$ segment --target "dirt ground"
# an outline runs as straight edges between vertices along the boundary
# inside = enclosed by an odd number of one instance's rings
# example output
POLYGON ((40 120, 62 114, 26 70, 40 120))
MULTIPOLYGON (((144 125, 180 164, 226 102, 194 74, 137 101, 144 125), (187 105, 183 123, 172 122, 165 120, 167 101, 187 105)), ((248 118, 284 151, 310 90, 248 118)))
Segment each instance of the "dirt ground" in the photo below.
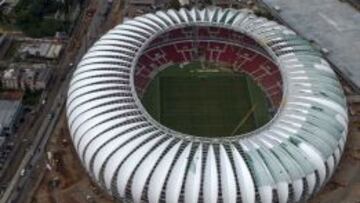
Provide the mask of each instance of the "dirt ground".
MULTIPOLYGON (((48 144, 48 151, 51 152, 52 159, 45 160, 45 164, 51 165, 51 169, 44 169, 43 175, 39 179, 38 185, 34 187, 34 194, 30 202, 35 203, 108 203, 115 202, 106 193, 95 185, 89 177, 81 164, 71 142, 64 115, 63 115, 59 122, 59 126, 48 144)), ((311 203, 360 203, 360 103, 349 103, 350 118, 349 133, 344 153, 342 157, 341 161, 332 178, 318 194, 309 201, 311 203)), ((108 29, 122 21, 122 12, 111 12, 109 20, 106 24, 104 29, 108 29)), ((344 87, 347 96, 352 96, 356 94, 350 88, 345 85, 344 87)), ((113 11, 121 11, 118 1, 113 7, 113 11)))
MULTIPOLYGON (((113 202, 112 198, 94 184, 89 177, 80 162, 72 145, 65 120, 65 116, 63 115, 58 127, 48 146, 48 152, 51 152, 51 159, 46 158, 45 163, 52 167, 50 171, 44 164, 44 172, 40 183, 35 192, 31 202, 34 203, 83 203, 87 202, 98 203, 109 203, 113 202)), ((360 123, 359 119, 360 113, 360 103, 349 103, 350 117, 350 128, 345 150, 340 163, 332 178, 318 194, 313 199, 308 202, 312 203, 360 203, 360 123)), ((354 95, 354 93, 346 91, 348 95, 354 95)))
POLYGON ((309 203, 360 203, 360 101, 355 102, 352 98, 356 97, 360 100, 360 95, 355 93, 343 82, 343 87, 348 100, 349 116, 350 119, 349 124, 349 131, 347 141, 343 155, 339 165, 336 170, 333 176, 330 180, 325 186, 309 203))
POLYGON ((47 155, 44 161, 44 172, 38 187, 33 197, 31 202, 36 203, 83 203, 87 202, 98 203, 109 203, 113 202, 112 198, 107 195, 91 181, 77 156, 70 139, 66 125, 64 115, 63 115, 59 127, 49 143, 47 149, 47 155))

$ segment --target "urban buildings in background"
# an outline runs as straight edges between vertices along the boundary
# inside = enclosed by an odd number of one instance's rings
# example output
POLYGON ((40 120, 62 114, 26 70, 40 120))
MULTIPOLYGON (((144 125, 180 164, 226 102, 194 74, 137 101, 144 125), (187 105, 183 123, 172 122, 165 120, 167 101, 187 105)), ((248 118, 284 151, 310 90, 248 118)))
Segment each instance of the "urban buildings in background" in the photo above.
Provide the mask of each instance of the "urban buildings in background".
POLYGON ((49 82, 51 78, 51 68, 48 68, 46 64, 34 64, 28 68, 20 68, 15 64, 11 64, 8 69, 4 70, 1 78, 2 88, 6 90, 20 90, 27 91, 25 90, 34 91, 44 90, 49 82))
MULTIPOLYGON (((349 26, 354 19, 358 19, 356 14, 352 12, 339 13, 339 8, 343 9, 347 3, 355 8, 360 8, 358 0, 334 0, 318 3, 319 7, 303 10, 302 1, 295 7, 291 5, 295 1, 288 1, 280 5, 275 1, 258 0, 254 1, 248 0, 233 1, 229 0, 133 0, 128 1, 96 0, 0 0, 0 76, 0 105, 5 107, 0 109, 0 175, 18 174, 21 178, 16 182, 12 199, 16 202, 13 197, 22 194, 28 179, 33 179, 35 164, 31 161, 25 167, 17 168, 8 167, 10 163, 20 162, 24 157, 11 157, 15 149, 21 151, 19 147, 24 149, 25 154, 31 154, 31 149, 40 150, 34 147, 34 141, 22 137, 23 134, 37 133, 41 134, 43 128, 33 127, 34 121, 42 121, 48 126, 47 121, 59 117, 52 109, 45 106, 60 106, 60 101, 51 102, 49 93, 58 91, 59 86, 53 86, 54 82, 66 82, 69 74, 65 76, 58 74, 58 68, 61 63, 68 67, 76 67, 76 60, 64 60, 64 56, 69 55, 67 47, 71 47, 74 53, 78 54, 78 60, 101 34, 122 21, 130 20, 143 14, 166 10, 170 8, 177 10, 182 7, 189 8, 195 7, 204 8, 208 5, 214 5, 226 8, 230 7, 236 9, 246 8, 258 15, 275 20, 296 29, 302 36, 306 36, 310 43, 325 56, 330 58, 341 52, 326 45, 333 45, 335 41, 342 42, 337 39, 329 39, 323 35, 337 32, 325 31, 330 28, 349 33, 355 33, 349 26), (38 14, 34 8, 44 9, 42 2, 51 2, 47 5, 52 8, 38 14), (315 22, 326 25, 320 35, 314 31, 322 26, 313 26, 315 22), (73 25, 76 20, 80 20, 79 29, 74 31, 73 25), (112 6, 101 9, 103 1, 112 6), (326 9, 329 2, 333 4, 330 12, 326 9), (313 14, 317 15, 317 21, 310 20, 313 14), (3 169, 9 169, 15 171, 9 174, 3 169), (309 31, 303 34, 302 28, 309 31), (293 25, 301 25, 302 29, 293 25), (100 25, 92 22, 102 22, 100 25), (36 14, 35 18, 29 17, 36 14), (323 39, 325 43, 319 43, 323 39)), ((52 171, 46 175, 48 179, 42 183, 44 187, 40 188, 34 201, 46 202, 46 194, 51 199, 61 203, 93 201, 96 193, 104 194, 94 185, 83 190, 76 186, 69 184, 67 169, 74 165, 65 163, 61 158, 65 153, 68 159, 78 161, 70 149, 63 151, 63 145, 70 136, 63 132, 64 136, 60 141, 57 150, 49 149, 54 156, 47 156, 48 165, 44 171, 52 171), (68 198, 73 201, 60 200, 68 198)), ((337 182, 329 184, 331 189, 337 193, 351 182, 344 178, 337 182)), ((352 124, 360 124, 358 115, 360 109, 355 106, 349 106, 352 124)), ((7 188, 12 188, 9 180, 0 182, 0 199, 7 188)), ((357 40, 353 40, 352 46, 345 44, 347 49, 340 54, 356 53, 355 49, 357 40)), ((356 76, 356 70, 351 70, 344 74, 337 71, 342 81, 347 81, 341 76, 351 75, 356 76)), ((346 94, 354 94, 350 87, 344 86, 346 94)), ((345 60, 339 62, 339 68, 348 66, 345 60)), ((292 185, 288 188, 294 191, 299 189, 298 185, 292 185)), ((351 100, 360 103, 360 98, 353 95, 351 100)), ((352 161, 354 168, 343 173, 352 174, 356 166, 352 161)), ((329 195, 328 199, 335 200, 341 195, 333 197, 329 195)), ((76 173, 83 172, 79 166, 76 173)), ((161 54, 155 59, 161 61, 161 54)), ((355 60, 357 55, 352 55, 355 60)))
POLYGON ((20 0, 0 0, 0 179, 0 197, 6 185, 2 182, 7 172, 7 167, 11 161, 16 162, 16 154, 15 149, 21 152, 20 148, 28 150, 30 145, 25 142, 26 140, 24 135, 32 130, 35 119, 43 110, 46 103, 49 92, 52 91, 52 86, 56 80, 60 81, 60 77, 56 74, 63 54, 64 47, 68 41, 69 36, 81 12, 81 6, 84 0, 73 0, 69 1, 57 0, 50 1, 40 0, 36 1, 20 0))

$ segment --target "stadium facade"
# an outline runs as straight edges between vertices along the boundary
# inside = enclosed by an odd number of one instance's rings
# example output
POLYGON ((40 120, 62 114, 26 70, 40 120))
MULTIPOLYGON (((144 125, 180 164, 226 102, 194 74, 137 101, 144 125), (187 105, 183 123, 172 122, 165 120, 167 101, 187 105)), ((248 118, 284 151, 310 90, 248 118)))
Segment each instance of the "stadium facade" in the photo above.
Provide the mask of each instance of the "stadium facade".
POLYGON ((67 110, 68 123, 75 148, 83 164, 93 179, 117 199, 135 202, 215 202, 298 202, 307 200, 317 192, 330 178, 341 157, 346 139, 348 122, 346 101, 340 84, 329 65, 311 45, 286 27, 254 15, 248 11, 213 7, 202 9, 186 9, 161 11, 151 14, 147 14, 125 22, 107 33, 85 55, 74 73, 68 93, 67 110), (254 78, 263 89, 277 109, 276 115, 264 126, 247 134, 229 137, 209 138, 184 134, 165 127, 153 119, 146 111, 140 101, 141 94, 157 72, 170 63, 178 63, 191 60, 201 55, 207 60, 232 64, 235 71, 244 72, 254 78))

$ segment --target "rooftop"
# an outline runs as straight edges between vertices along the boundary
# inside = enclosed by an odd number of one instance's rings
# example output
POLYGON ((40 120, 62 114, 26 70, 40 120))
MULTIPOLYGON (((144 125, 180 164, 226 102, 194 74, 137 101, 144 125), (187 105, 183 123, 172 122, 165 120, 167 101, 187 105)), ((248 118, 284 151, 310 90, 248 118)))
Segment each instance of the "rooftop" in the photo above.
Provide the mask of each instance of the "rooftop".
POLYGON ((54 43, 24 43, 19 51, 19 52, 24 54, 24 53, 29 55, 32 56, 42 57, 46 58, 53 59, 57 58, 59 56, 62 49, 63 45, 54 43))
POLYGON ((340 72, 346 80, 348 80, 359 92, 360 88, 360 71, 359 67, 360 61, 359 55, 360 51, 360 28, 359 24, 360 20, 360 13, 347 3, 343 3, 338 0, 310 0, 306 1, 272 0, 263 0, 264 3, 271 8, 273 8, 273 12, 277 14, 278 17, 304 37, 309 40, 313 41, 324 50, 328 50, 326 57, 332 64, 336 66, 336 71, 340 72))
POLYGON ((38 79, 36 80, 40 81, 44 81, 48 79, 50 77, 51 71, 49 68, 42 68, 44 69, 40 69, 38 72, 38 79))
POLYGON ((18 75, 18 71, 15 70, 17 69, 9 69, 5 70, 3 74, 3 78, 6 79, 16 78, 18 75))
POLYGON ((19 100, 0 100, 0 126, 4 127, 4 128, 9 126, 13 120, 16 115, 17 112, 21 105, 21 101, 19 100))

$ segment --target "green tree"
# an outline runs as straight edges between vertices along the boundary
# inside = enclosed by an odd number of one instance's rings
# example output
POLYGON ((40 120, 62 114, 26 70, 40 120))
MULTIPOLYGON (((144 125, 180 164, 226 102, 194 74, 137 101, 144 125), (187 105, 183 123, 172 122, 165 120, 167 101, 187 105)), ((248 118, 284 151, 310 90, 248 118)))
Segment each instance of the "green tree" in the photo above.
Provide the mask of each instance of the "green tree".
POLYGON ((8 24, 9 22, 9 17, 5 14, 2 12, 0 12, 0 23, 3 24, 8 24))
MULTIPOLYGON (((56 31, 66 31, 66 26, 68 22, 63 22, 50 17, 60 10, 66 14, 67 10, 65 3, 60 2, 52 0, 34 0, 30 1, 26 0, 21 0, 15 8, 16 22, 16 26, 22 30, 25 34, 31 37, 37 37, 50 36, 54 35, 56 31)), ((69 0, 65 2, 70 2, 69 0)))
POLYGON ((181 6, 179 2, 179 0, 171 0, 169 3, 169 8, 173 8, 174 9, 179 10, 181 6))

